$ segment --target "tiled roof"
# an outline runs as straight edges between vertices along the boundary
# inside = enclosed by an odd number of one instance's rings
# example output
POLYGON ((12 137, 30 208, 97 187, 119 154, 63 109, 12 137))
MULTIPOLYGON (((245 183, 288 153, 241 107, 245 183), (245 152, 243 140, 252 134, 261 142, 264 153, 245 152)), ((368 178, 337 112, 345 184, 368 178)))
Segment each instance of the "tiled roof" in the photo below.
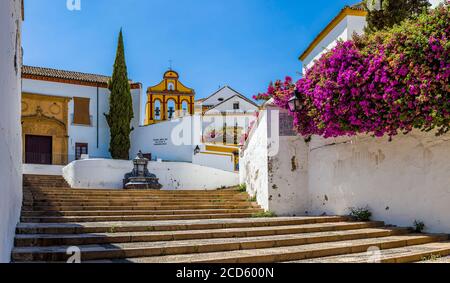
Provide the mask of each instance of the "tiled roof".
MULTIPOLYGON (((59 80, 68 82, 72 81, 77 82, 82 82, 90 84, 98 84, 103 85, 108 84, 110 77, 102 75, 85 73, 70 71, 61 70, 48 68, 28 66, 22 66, 22 76, 25 78, 51 78, 59 80)), ((130 80, 130 84, 137 84, 131 81, 130 80)))

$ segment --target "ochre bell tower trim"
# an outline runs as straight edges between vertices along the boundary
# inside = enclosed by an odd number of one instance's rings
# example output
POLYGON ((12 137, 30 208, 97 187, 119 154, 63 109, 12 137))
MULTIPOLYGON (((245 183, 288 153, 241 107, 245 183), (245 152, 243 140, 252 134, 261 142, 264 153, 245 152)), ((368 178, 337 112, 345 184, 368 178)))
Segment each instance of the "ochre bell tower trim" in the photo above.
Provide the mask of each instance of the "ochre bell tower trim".
POLYGON ((148 88, 147 93, 146 115, 144 124, 149 125, 187 115, 193 115, 194 113, 195 91, 194 90, 183 85, 179 80, 179 76, 177 72, 172 70, 169 70, 164 74, 163 79, 159 84, 148 88))

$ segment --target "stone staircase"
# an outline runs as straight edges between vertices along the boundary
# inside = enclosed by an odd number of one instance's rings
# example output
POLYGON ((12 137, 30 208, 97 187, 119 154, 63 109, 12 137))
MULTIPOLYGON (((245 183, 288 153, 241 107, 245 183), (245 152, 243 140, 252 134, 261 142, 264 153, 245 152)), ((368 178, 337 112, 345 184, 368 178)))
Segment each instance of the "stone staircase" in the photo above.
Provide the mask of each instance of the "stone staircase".
POLYGON ((41 175, 23 175, 23 185, 25 189, 30 188, 68 188, 69 186, 65 179, 61 176, 41 175))
POLYGON ((75 246, 81 248, 81 262, 167 263, 260 263, 283 262, 365 262, 374 260, 374 254, 366 251, 379 249, 377 260, 383 262, 415 262, 439 256, 444 258, 450 254, 450 243, 447 235, 412 234, 408 229, 402 228, 385 227, 383 222, 356 222, 341 216, 255 218, 262 210, 249 200, 248 194, 232 190, 204 191, 131 191, 109 190, 77 190, 62 186, 48 188, 37 182, 38 186, 25 188, 22 221, 18 226, 12 258, 14 262, 65 262, 69 257, 67 248, 75 246))

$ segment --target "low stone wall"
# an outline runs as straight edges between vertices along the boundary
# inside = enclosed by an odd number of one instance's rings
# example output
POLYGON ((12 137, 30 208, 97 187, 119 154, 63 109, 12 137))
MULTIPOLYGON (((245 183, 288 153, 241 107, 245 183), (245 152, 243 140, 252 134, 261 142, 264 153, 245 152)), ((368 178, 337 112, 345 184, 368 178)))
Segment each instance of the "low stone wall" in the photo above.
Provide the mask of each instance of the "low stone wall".
MULTIPOLYGON (((163 190, 212 190, 224 187, 235 186, 239 184, 239 177, 237 173, 229 172, 188 163, 178 162, 150 162, 148 167, 150 172, 156 175, 163 186, 163 190)), ((123 177, 133 169, 132 161, 128 161, 101 159, 87 159, 72 162, 63 169, 63 176, 72 188, 87 189, 122 189, 123 185, 123 177)))
POLYGON ((55 165, 43 165, 27 164, 23 164, 22 166, 23 170, 23 174, 28 175, 43 175, 58 176, 62 176, 62 170, 65 166, 55 165))
POLYGON ((376 138, 365 136, 350 138, 330 139, 326 140, 316 137, 310 142, 309 159, 309 176, 308 187, 310 204, 307 208, 310 214, 319 215, 323 213, 332 214, 349 214, 348 207, 363 207, 368 206, 373 213, 374 219, 385 221, 390 224, 405 226, 411 226, 416 219, 424 222, 429 232, 441 232, 450 233, 450 165, 450 134, 438 138, 432 133, 424 133, 416 131, 407 135, 399 135, 390 143, 387 138, 376 138))
POLYGON ((450 157, 450 134, 436 138, 435 133, 425 133, 418 131, 394 137, 393 141, 389 142, 388 138, 376 138, 365 135, 349 138, 325 139, 314 136, 310 143, 305 143, 302 137, 279 137, 279 152, 271 157, 268 153, 270 146, 268 142, 268 128, 272 127, 270 122, 263 115, 257 128, 253 132, 248 143, 241 155, 240 181, 246 183, 249 194, 257 194, 258 203, 265 209, 281 215, 348 215, 351 207, 368 207, 373 214, 373 219, 400 226, 412 226, 415 220, 424 221, 428 232, 437 232, 450 233, 450 157))

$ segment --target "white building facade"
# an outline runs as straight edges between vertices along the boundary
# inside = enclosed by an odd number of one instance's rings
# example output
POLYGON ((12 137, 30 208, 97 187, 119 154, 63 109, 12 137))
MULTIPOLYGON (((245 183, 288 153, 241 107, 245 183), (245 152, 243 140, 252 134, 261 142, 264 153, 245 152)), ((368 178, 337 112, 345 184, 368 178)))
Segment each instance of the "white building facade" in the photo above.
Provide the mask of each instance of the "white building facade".
MULTIPOLYGON (((109 106, 110 92, 107 86, 109 77, 105 76, 36 67, 24 66, 22 82, 22 116, 24 121, 29 117, 33 118, 30 122, 34 129, 28 133, 24 124, 24 163, 64 165, 80 158, 84 155, 93 158, 112 158, 109 152, 110 132, 104 113, 109 113, 109 106), (32 136, 53 136, 51 158, 35 158, 33 140, 28 138, 28 134, 32 136), (43 119, 33 117, 33 113, 39 110, 46 120, 52 119, 65 127, 67 135, 66 139, 57 137, 46 127, 39 128, 39 125, 45 123, 43 119)), ((135 115, 131 125, 138 126, 140 117, 139 104, 142 87, 140 83, 131 83, 135 115)), ((46 142, 37 140, 41 145, 46 142)))
POLYGON ((0 1, 0 95, 1 99, 0 108, 0 179, 2 183, 0 190, 0 263, 6 263, 10 261, 11 252, 14 242, 15 228, 20 218, 20 213, 22 201, 22 173, 21 158, 22 154, 20 116, 20 83, 22 59, 21 44, 21 27, 23 16, 23 10, 22 1, 17 0, 13 1, 0 1))

